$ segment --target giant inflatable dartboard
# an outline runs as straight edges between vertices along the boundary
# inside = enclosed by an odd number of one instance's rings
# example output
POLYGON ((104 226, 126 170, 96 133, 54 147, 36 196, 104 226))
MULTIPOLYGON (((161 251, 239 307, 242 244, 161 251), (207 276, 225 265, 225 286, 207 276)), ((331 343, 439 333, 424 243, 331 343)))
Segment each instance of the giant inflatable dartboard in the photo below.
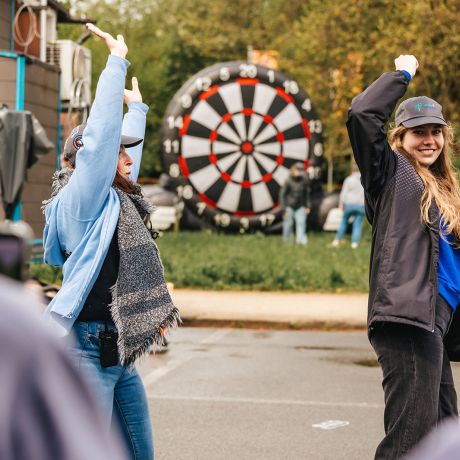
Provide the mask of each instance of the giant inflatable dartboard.
POLYGON ((243 62, 226 62, 205 69, 187 81, 174 97, 167 109, 162 128, 162 159, 165 170, 174 182, 179 195, 193 212, 213 225, 219 228, 243 232, 250 229, 265 229, 281 218, 278 202, 279 190, 289 174, 289 168, 294 163, 302 161, 311 178, 318 178, 323 154, 322 141, 322 128, 308 96, 295 81, 272 69, 243 62))

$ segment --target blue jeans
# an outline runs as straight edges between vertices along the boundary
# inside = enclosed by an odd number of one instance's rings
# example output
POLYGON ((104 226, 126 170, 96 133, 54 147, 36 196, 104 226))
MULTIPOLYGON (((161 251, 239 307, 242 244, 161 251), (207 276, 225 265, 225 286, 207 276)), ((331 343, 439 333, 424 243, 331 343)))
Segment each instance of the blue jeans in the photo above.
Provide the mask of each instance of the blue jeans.
POLYGON ((361 237, 361 233, 362 221, 365 214, 365 209, 364 205, 350 204, 345 204, 344 207, 343 217, 335 238, 336 240, 340 241, 344 238, 348 225, 349 218, 354 215, 354 219, 352 225, 352 242, 359 244, 361 237))
POLYGON ((383 384, 385 404, 384 418, 385 436, 377 448, 374 460, 393 460, 400 459, 443 419, 458 416, 456 394, 450 362, 443 343, 443 338, 447 332, 452 318, 452 309, 439 295, 436 306, 435 330, 430 332, 415 326, 386 322, 376 323, 370 330, 370 341, 377 355, 383 374, 383 384))
POLYGON ((290 207, 285 208, 286 215, 283 216, 283 241, 290 241, 292 236, 293 228, 293 221, 295 221, 296 229, 296 243, 306 245, 308 240, 306 232, 306 217, 305 208, 301 207, 295 210, 290 207))
MULTIPOLYGON (((99 332, 105 330, 105 321, 96 321, 82 322, 76 321, 72 330, 74 334, 73 341, 69 341, 68 349, 72 359, 84 375, 91 388, 95 393, 106 419, 108 431, 111 427, 120 430, 131 458, 135 460, 150 460, 154 459, 152 428, 148 411, 148 404, 143 384, 135 368, 122 366, 119 362, 116 366, 104 368, 100 367, 100 354, 98 338, 99 332)), ((108 322, 109 330, 116 330, 113 322, 108 322)))

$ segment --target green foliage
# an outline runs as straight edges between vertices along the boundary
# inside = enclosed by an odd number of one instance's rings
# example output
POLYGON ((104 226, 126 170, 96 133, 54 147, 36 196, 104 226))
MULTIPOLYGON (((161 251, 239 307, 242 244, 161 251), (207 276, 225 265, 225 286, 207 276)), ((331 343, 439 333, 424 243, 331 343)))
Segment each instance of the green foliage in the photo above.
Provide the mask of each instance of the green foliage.
MULTIPOLYGON (((112 0, 96 1, 70 0, 73 14, 97 19, 99 26, 114 34, 123 33, 130 48, 128 56, 132 64, 129 74, 137 76, 146 101, 151 107, 148 116, 144 161, 141 170, 142 175, 157 175, 161 170, 159 154, 161 122, 168 103, 175 93, 190 76, 207 66, 219 62, 246 58, 247 47, 251 45, 256 49, 276 49, 280 55, 280 69, 295 77, 310 95, 324 126, 326 157, 338 160, 352 154, 345 127, 346 115, 351 99, 382 73, 394 68, 393 60, 400 54, 415 54, 420 61, 420 71, 409 88, 408 95, 427 94, 442 103, 447 117, 454 123, 460 123, 460 83, 457 73, 460 63, 460 2, 456 0, 323 0, 214 0, 112 0)), ((85 44, 93 50, 93 80, 94 84, 105 63, 107 52, 99 40, 91 39, 85 44)), ((83 30, 82 26, 61 26, 60 36, 78 37, 83 30)))
POLYGON ((62 281, 62 270, 59 268, 44 264, 32 264, 30 267, 30 276, 38 279, 43 282, 47 284, 56 285, 61 285, 62 281))

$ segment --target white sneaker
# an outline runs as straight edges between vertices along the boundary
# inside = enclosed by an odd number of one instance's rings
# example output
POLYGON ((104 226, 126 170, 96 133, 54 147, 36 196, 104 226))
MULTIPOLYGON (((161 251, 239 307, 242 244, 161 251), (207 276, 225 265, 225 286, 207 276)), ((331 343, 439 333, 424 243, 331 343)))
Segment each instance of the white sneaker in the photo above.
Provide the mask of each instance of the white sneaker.
POLYGON ((354 241, 351 245, 351 248, 354 249, 358 248, 359 244, 355 242, 354 241))
POLYGON ((331 246, 336 247, 338 247, 340 243, 340 241, 338 240, 334 240, 331 244, 331 246))

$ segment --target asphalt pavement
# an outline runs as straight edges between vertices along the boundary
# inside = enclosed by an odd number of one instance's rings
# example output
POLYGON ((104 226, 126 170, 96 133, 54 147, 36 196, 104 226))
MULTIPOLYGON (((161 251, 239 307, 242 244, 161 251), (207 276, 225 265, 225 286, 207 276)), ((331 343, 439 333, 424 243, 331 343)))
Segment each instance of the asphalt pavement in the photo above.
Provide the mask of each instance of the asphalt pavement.
MULTIPOLYGON (((375 448, 383 435, 383 394, 381 386, 381 371, 364 331, 310 331, 183 327, 171 333, 169 352, 143 358, 138 367, 146 387, 154 430, 156 460, 372 460, 375 448)), ((460 380, 460 367, 453 364, 455 381, 460 380)))

